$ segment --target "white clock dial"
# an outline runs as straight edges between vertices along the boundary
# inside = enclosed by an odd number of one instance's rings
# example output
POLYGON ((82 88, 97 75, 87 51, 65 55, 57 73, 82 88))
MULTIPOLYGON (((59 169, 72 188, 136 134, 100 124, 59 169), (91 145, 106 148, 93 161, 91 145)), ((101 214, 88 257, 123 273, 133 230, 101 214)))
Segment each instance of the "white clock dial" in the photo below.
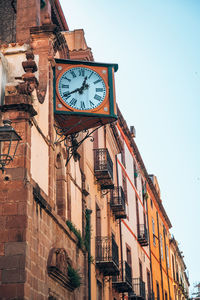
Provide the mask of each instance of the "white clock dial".
POLYGON ((75 109, 80 110, 89 110, 97 108, 102 103, 105 98, 106 94, 106 86, 104 81, 100 75, 96 72, 88 68, 82 67, 73 67, 65 72, 61 77, 58 84, 58 90, 61 97, 66 104, 75 109))

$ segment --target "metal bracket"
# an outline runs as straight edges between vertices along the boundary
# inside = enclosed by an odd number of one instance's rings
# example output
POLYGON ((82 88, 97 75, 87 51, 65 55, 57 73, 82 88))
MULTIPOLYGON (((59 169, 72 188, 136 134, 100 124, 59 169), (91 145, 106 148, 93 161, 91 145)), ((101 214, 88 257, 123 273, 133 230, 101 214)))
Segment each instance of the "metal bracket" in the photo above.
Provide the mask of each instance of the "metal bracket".
POLYGON ((109 189, 105 190, 107 189, 102 189, 101 192, 102 196, 108 195, 107 194, 111 191, 109 189))
POLYGON ((77 151, 77 150, 82 144, 86 139, 90 138, 90 141, 93 142, 94 140, 94 138, 92 136, 93 133, 104 125, 102 123, 101 125, 97 127, 91 131, 88 130, 90 129, 86 129, 81 131, 84 135, 84 137, 79 142, 77 139, 79 136, 80 132, 75 133, 68 135, 66 135, 67 130, 68 132, 67 128, 62 128, 58 126, 54 125, 56 131, 56 138, 55 145, 64 141, 64 144, 66 148, 67 154, 67 156, 66 167, 73 155, 74 158, 76 162, 80 157, 80 156, 77 151), (57 137, 58 135, 59 137, 58 139, 57 137))

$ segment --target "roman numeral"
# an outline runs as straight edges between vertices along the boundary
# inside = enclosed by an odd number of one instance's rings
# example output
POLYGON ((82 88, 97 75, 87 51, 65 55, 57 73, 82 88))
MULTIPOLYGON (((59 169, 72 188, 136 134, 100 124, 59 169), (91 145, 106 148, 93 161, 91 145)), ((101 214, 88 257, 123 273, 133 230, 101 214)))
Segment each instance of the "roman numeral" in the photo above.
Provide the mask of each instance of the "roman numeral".
POLYGON ((69 103, 70 106, 75 106, 77 102, 77 101, 74 97, 69 103))
POLYGON ((94 99, 100 101, 102 101, 102 97, 98 96, 100 95, 95 94, 94 99))
POLYGON ((103 88, 96 88, 96 92, 103 92, 103 88))
POLYGON ((81 109, 85 109, 85 104, 82 100, 81 103, 81 109))
POLYGON ((93 74, 93 73, 92 71, 88 78, 89 80, 93 74))
POLYGON ((92 101, 88 101, 90 102, 90 106, 93 108, 94 107, 94 103, 92 101))
POLYGON ((62 88, 69 88, 69 85, 66 85, 62 84, 62 88))
POLYGON ((63 96, 64 100, 66 100, 71 97, 71 93, 69 96, 68 93, 65 93, 63 96))
POLYGON ((103 80, 99 79, 95 81, 94 80, 94 84, 96 84, 102 81, 103 80))
POLYGON ((65 76, 63 78, 67 80, 69 82, 71 82, 71 79, 70 79, 65 76))
POLYGON ((70 72, 74 79, 76 76, 76 75, 74 71, 72 71, 70 72))
POLYGON ((84 69, 80 69, 79 72, 79 76, 83 76, 84 78, 85 74, 85 70, 84 69))

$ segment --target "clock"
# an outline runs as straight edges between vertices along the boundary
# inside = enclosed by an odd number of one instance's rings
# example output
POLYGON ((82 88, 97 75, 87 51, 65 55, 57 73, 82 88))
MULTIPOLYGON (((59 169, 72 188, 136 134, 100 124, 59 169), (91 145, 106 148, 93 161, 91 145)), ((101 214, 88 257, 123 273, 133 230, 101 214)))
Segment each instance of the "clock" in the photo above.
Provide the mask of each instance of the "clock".
POLYGON ((72 67, 63 73, 60 77, 58 81, 58 90, 59 96, 67 105, 73 109, 79 110, 81 111, 92 110, 97 108, 101 105, 105 98, 108 93, 108 87, 106 83, 102 77, 95 71, 89 68, 81 66, 78 67, 72 67))
POLYGON ((83 130, 113 122, 117 119, 117 113, 115 96, 114 73, 118 69, 118 65, 114 64, 97 63, 89 61, 75 61, 71 60, 55 59, 56 63, 55 67, 53 68, 54 76, 54 112, 55 118, 59 126, 68 134, 74 133, 83 130))

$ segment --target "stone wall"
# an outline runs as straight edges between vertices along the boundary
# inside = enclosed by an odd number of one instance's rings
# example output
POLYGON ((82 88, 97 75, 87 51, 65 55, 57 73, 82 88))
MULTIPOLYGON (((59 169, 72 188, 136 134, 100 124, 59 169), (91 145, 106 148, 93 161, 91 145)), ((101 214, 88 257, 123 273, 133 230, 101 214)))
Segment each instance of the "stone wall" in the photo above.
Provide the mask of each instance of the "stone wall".
POLYGON ((3 42, 10 43, 14 43, 16 40, 16 0, 12 1, 5 0, 1 0, 0 11, 0 41, 3 42))

